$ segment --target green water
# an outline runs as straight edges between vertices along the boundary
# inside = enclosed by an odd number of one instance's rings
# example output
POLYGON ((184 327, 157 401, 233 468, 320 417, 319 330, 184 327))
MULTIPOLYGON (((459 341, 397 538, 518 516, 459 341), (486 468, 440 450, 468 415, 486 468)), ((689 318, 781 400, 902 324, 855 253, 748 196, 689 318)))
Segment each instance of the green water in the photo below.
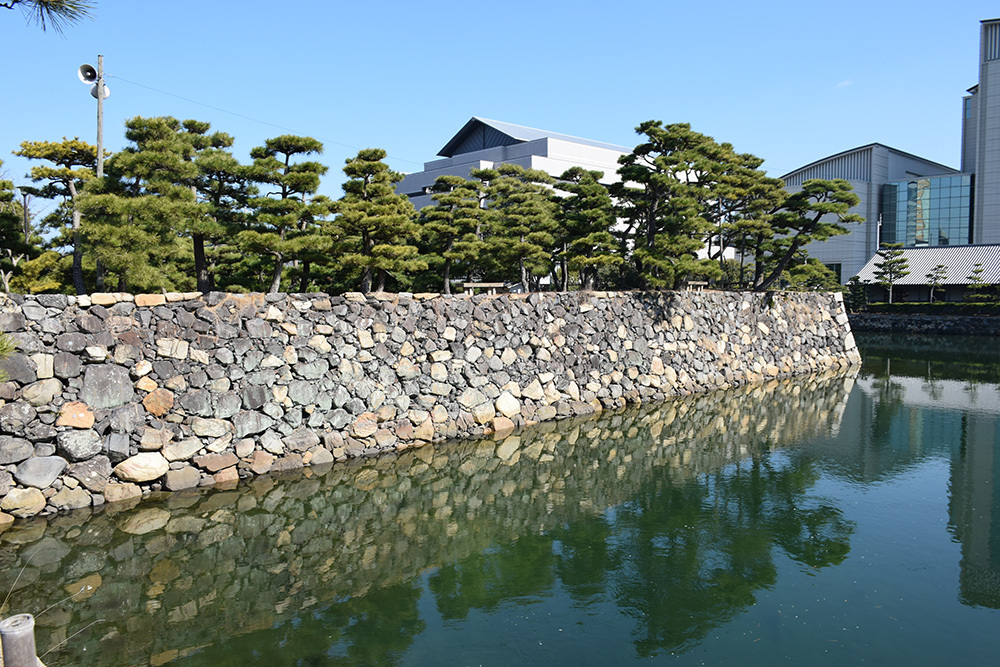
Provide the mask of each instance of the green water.
POLYGON ((673 401, 589 420, 549 425, 503 439, 425 447, 393 457, 316 470, 283 479, 262 478, 234 490, 197 493, 25 523, 0 535, 0 589, 13 591, 0 613, 35 612, 39 653, 67 640, 43 658, 48 665, 291 665, 388 664, 412 665, 607 664, 656 661, 683 664, 933 665, 995 662, 1000 647, 1000 494, 995 492, 1000 401, 1000 348, 993 339, 861 338, 865 364, 858 374, 806 378, 673 401))

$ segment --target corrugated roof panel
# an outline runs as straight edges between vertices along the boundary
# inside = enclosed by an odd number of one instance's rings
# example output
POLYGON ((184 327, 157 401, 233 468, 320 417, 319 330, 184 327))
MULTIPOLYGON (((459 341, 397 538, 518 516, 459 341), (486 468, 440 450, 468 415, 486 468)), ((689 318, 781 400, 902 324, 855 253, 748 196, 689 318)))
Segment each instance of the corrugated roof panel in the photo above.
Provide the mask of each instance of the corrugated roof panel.
MULTIPOLYGON (((909 274, 896 281, 894 285, 926 285, 928 281, 926 277, 936 266, 943 265, 948 269, 943 284, 950 285, 969 285, 968 278, 977 263, 981 264, 983 270, 981 276, 986 283, 1000 284, 1000 243, 991 245, 945 246, 902 248, 903 256, 907 261, 907 269, 909 274)), ((857 274, 862 281, 875 282, 875 265, 882 260, 875 254, 857 274)))

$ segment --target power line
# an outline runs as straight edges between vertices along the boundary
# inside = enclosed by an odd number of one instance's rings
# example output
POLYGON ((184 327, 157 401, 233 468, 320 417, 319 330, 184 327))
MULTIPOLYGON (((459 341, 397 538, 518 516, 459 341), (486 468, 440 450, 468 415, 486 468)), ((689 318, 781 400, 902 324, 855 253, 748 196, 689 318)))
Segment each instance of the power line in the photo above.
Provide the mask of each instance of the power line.
MULTIPOLYGON (((298 134, 303 134, 296 130, 288 127, 262 120, 233 111, 209 104, 127 79, 117 75, 107 74, 106 77, 118 79, 123 82, 201 106, 238 117, 253 122, 298 134)), ((316 136, 316 138, 326 143, 336 145, 358 151, 362 150, 360 147, 316 136)), ((387 159, 423 166, 423 163, 387 155, 387 159)))

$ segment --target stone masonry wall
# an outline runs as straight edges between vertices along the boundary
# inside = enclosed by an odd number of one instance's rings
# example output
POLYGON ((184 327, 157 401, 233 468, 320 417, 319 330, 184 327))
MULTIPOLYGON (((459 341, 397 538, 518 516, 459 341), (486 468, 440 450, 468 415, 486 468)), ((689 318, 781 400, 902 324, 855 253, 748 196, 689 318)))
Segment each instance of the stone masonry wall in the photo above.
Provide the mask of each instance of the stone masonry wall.
POLYGON ((884 333, 922 334, 993 336, 1000 334, 1000 317, 984 316, 902 314, 852 313, 850 317, 850 323, 853 330, 861 332, 884 333))
POLYGON ((237 482, 240 478, 404 449, 435 440, 505 432, 534 423, 729 386, 858 363, 859 358, 840 295, 691 292, 619 293, 574 293, 489 296, 268 294, 64 295, 8 296, 0 305, 0 327, 18 343, 18 352, 0 364, 10 377, 0 390, 0 524, 22 517, 130 499, 149 492, 237 482))

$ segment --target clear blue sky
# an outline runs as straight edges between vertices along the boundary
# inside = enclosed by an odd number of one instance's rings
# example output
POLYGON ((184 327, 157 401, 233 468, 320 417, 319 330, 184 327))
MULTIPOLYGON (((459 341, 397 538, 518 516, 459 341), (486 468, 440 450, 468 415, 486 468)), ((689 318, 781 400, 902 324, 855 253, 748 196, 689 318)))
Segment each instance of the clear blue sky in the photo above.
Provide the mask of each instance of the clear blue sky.
POLYGON ((96 141, 96 102, 76 76, 76 68, 103 53, 111 96, 105 107, 105 148, 121 149, 124 120, 137 115, 200 119, 236 137, 235 153, 242 161, 267 138, 288 133, 311 135, 326 143, 322 161, 331 168, 321 191, 339 198, 342 163, 362 147, 386 148, 393 169, 418 171, 472 115, 481 116, 627 146, 638 143, 633 127, 647 119, 691 123, 694 129, 764 158, 769 174, 779 175, 827 155, 875 141, 959 168, 961 95, 977 80, 979 21, 1000 15, 1000 5, 976 0, 956 2, 675 2, 509 1, 501 3, 385 1, 381 2, 173 0, 97 0, 95 20, 67 28, 64 35, 27 25, 18 10, 0 10, 0 60, 6 64, 0 135, 1 170, 17 184, 27 183, 28 162, 9 154, 24 140, 58 140, 64 136, 96 141))

